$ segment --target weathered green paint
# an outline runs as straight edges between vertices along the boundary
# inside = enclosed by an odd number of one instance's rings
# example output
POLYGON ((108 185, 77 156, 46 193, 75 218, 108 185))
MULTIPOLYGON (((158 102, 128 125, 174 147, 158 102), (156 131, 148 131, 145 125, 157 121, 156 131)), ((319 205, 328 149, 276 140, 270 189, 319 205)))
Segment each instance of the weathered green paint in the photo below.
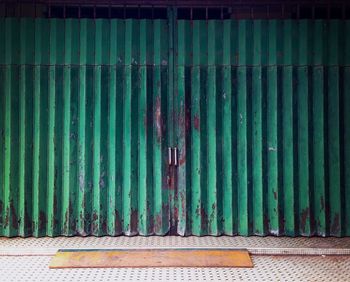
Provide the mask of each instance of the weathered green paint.
POLYGON ((0 236, 111 235, 162 235, 172 232, 182 235, 297 235, 350 236, 350 130, 350 98, 349 91, 350 39, 342 36, 350 31, 350 23, 346 21, 243 20, 175 21, 170 10, 169 20, 45 19, 20 19, 2 18, 0 25, 0 236), (167 146, 178 147, 178 167, 167 168, 167 146))
POLYGON ((349 39, 341 39, 339 35, 349 29, 349 21, 263 20, 186 21, 178 20, 176 38, 178 55, 176 68, 177 84, 178 144, 182 161, 178 170, 178 188, 182 193, 190 191, 190 197, 182 197, 178 205, 191 218, 190 225, 179 215, 178 234, 213 235, 221 234, 258 235, 270 234, 294 236, 302 235, 339 236, 350 235, 347 225, 349 221, 348 152, 348 89, 349 39), (200 219, 194 212, 200 205, 204 207, 200 219), (217 203, 217 209, 212 213, 213 203, 217 203), (197 127, 205 134, 197 134, 197 127), (187 117, 191 121, 185 125, 187 117), (190 165, 190 174, 186 167, 190 165))
MULTIPOLYGON (((231 21, 225 21, 223 29, 224 36, 223 43, 223 62, 224 66, 222 74, 223 92, 220 98, 222 99, 222 132, 223 130, 222 139, 221 150, 226 152, 222 156, 222 175, 223 205, 223 216, 225 220, 223 224, 223 232, 232 235, 234 228, 234 212, 232 209, 233 203, 233 192, 232 157, 232 143, 230 142, 232 134, 234 134, 233 129, 231 116, 232 112, 232 96, 230 95, 232 90, 232 81, 231 68, 227 65, 229 65, 231 55, 230 50, 231 44, 230 40, 231 28, 231 21)), ((220 144, 218 144, 219 148, 220 144)))
POLYGON ((165 234, 169 229, 168 187, 164 154, 167 148, 168 82, 168 42, 164 43, 168 37, 167 21, 161 20, 156 21, 65 19, 1 19, 1 27, 4 31, 0 45, 6 54, 1 56, 0 76, 1 94, 0 123, 1 127, 0 156, 0 234, 6 236, 108 235, 130 234, 165 234), (159 107, 155 107, 157 100, 161 101, 159 107))
POLYGON ((189 223, 191 216, 191 203, 187 207, 187 203, 190 203, 191 195, 190 197, 191 190, 186 188, 190 185, 191 177, 190 175, 191 171, 191 163, 188 159, 187 153, 189 156, 192 151, 185 151, 191 141, 189 139, 189 134, 185 134, 188 130, 188 125, 189 113, 187 112, 186 105, 191 102, 188 99, 188 92, 186 96, 186 89, 185 76, 192 75, 185 71, 185 62, 187 51, 189 51, 186 43, 189 39, 190 23, 183 21, 178 21, 175 30, 176 35, 175 39, 177 44, 177 56, 176 61, 178 65, 175 72, 175 93, 176 109, 175 113, 177 122, 175 127, 176 131, 177 146, 179 151, 179 164, 177 170, 177 184, 178 192, 176 196, 175 215, 178 221, 177 233, 181 235, 186 235, 186 233, 192 233, 189 223))

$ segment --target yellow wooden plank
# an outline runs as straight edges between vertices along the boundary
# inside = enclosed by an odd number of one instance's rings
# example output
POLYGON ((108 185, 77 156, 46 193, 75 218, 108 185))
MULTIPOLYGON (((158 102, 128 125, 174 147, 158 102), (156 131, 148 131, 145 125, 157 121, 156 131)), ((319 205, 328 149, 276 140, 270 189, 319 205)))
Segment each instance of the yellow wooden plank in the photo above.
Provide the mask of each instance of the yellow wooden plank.
POLYGON ((165 249, 154 249, 152 250, 95 250, 73 251, 58 251, 51 261, 49 268, 101 268, 144 267, 243 267, 252 268, 253 264, 247 250, 233 250, 211 249, 200 250, 192 249, 173 250, 165 249))

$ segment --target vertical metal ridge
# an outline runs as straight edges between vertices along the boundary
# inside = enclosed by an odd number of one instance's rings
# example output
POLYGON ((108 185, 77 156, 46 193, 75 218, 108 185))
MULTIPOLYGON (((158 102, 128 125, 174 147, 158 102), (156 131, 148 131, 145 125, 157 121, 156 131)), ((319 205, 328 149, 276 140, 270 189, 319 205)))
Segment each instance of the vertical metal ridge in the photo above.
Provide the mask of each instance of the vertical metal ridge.
POLYGON ((224 66, 222 76, 223 82, 222 105, 223 103, 222 116, 222 125, 223 135, 221 148, 222 152, 223 182, 222 181, 223 213, 224 222, 223 225, 223 233, 233 235, 234 231, 233 206, 233 173, 232 160, 233 162, 232 153, 232 139, 235 134, 232 129, 232 123, 234 122, 232 119, 232 79, 230 61, 231 63, 231 21, 224 21, 223 34, 223 62, 224 66))
POLYGON ((207 109, 208 117, 207 121, 208 155, 207 189, 207 203, 208 229, 208 234, 213 235, 219 235, 218 209, 219 209, 218 201, 217 168, 217 141, 216 134, 217 136, 216 119, 216 97, 217 93, 216 76, 216 69, 215 65, 216 59, 215 55, 216 51, 215 39, 216 35, 215 31, 216 25, 216 21, 208 21, 208 59, 207 82, 207 109))
POLYGON ((101 225, 100 234, 105 235, 107 234, 108 224, 107 220, 108 216, 108 190, 109 184, 108 179, 109 157, 109 144, 108 140, 109 126, 109 112, 108 114, 109 106, 109 89, 111 81, 109 75, 109 66, 105 65, 108 64, 110 59, 110 54, 109 50, 110 46, 110 20, 102 19, 101 22, 101 50, 103 50, 102 54, 101 69, 101 101, 100 126, 100 163, 101 161, 100 172, 99 186, 100 192, 100 223, 101 225))
POLYGON ((11 152, 12 154, 11 145, 11 116, 12 112, 11 110, 12 88, 12 68, 8 65, 11 64, 12 44, 12 21, 9 19, 5 19, 5 61, 7 65, 5 68, 4 89, 5 104, 4 125, 4 183, 3 206, 3 233, 7 236, 12 236, 12 231, 10 218, 11 218, 11 175, 11 152))
MULTIPOLYGON (((291 236, 295 235, 295 209, 296 205, 295 181, 294 164, 295 160, 294 155, 294 129, 293 125, 294 115, 293 108, 294 110, 293 85, 293 66, 286 66, 282 68, 282 107, 283 111, 282 116, 282 160, 283 198, 283 210, 284 228, 283 232, 287 235, 291 236)), ((283 27, 283 40, 284 64, 291 65, 293 57, 293 44, 291 36, 293 28, 293 22, 289 20, 284 22, 283 27)))
POLYGON ((66 60, 70 66, 70 68, 66 70, 68 71, 70 89, 69 98, 69 119, 69 141, 70 143, 68 152, 69 154, 69 197, 68 206, 69 218, 65 218, 68 220, 68 226, 67 230, 70 235, 77 235, 78 231, 77 227, 79 211, 78 206, 78 192, 79 188, 77 179, 78 177, 79 166, 78 159, 78 133, 79 129, 78 125, 79 107, 79 96, 80 88, 79 81, 80 75, 78 67, 75 65, 79 63, 80 40, 79 35, 80 29, 78 20, 72 19, 69 23, 69 34, 66 33, 66 38, 70 41, 65 43, 69 50, 65 49, 66 60), (69 52, 69 55, 66 53, 69 52))
MULTIPOLYGON (((313 156, 312 164, 313 174, 312 182, 314 191, 314 211, 315 233, 322 236, 326 236, 326 207, 325 165, 325 157, 324 150, 325 146, 324 137, 325 139, 324 132, 325 123, 324 116, 324 97, 325 93, 324 88, 325 84, 324 79, 324 67, 322 66, 312 67, 312 125, 313 133, 312 138, 313 142, 312 146, 313 156)), ((318 46, 314 52, 314 63, 322 63, 324 49, 323 44, 323 21, 316 21, 314 24, 314 32, 313 30, 314 38, 314 46, 318 46)))
POLYGON ((340 37, 339 32, 339 21, 331 20, 329 28, 330 37, 329 46, 329 56, 330 66, 328 69, 328 93, 327 101, 328 105, 327 109, 328 113, 328 154, 329 163, 328 161, 329 191, 329 208, 330 212, 329 216, 330 220, 330 235, 337 236, 341 236, 342 228, 341 184, 340 145, 340 138, 339 134, 340 128, 340 103, 339 105, 340 100, 339 69, 338 64, 340 57, 338 45, 340 37))
POLYGON ((147 45, 147 20, 140 20, 140 60, 139 75, 140 79, 139 90, 139 105, 138 128, 139 147, 138 150, 138 168, 139 188, 138 186, 139 196, 138 214, 139 220, 139 230, 140 234, 145 235, 149 233, 149 207, 149 187, 147 187, 148 182, 147 169, 148 148, 147 143, 147 126, 149 121, 147 119, 147 101, 148 97, 147 88, 147 69, 145 65, 146 61, 147 45))
POLYGON ((237 65, 239 58, 238 54, 239 46, 239 28, 238 21, 231 21, 231 36, 230 40, 231 44, 231 51, 230 49, 232 55, 231 60, 233 65, 231 67, 231 93, 232 103, 231 107, 232 131, 232 135, 231 139, 232 145, 232 195, 233 193, 232 202, 233 206, 232 207, 233 229, 232 232, 235 234, 239 234, 239 211, 238 207, 239 203, 239 198, 238 171, 238 128, 239 124, 238 105, 239 82, 238 77, 239 69, 237 65))
POLYGON ((268 46, 269 48, 269 56, 268 58, 270 66, 267 67, 267 142, 267 168, 267 186, 268 208, 269 228, 271 233, 277 235, 280 233, 279 218, 280 220, 279 205, 280 200, 279 197, 279 187, 278 176, 279 172, 278 161, 279 152, 280 148, 278 146, 278 119, 277 115, 278 107, 277 68, 275 65, 277 62, 276 50, 277 46, 277 24, 274 20, 269 22, 268 30, 269 38, 268 46))
POLYGON ((2 65, 7 63, 6 58, 6 41, 6 18, 2 17, 0 20, 0 57, 0 64, 2 65))
MULTIPOLYGON (((343 127, 344 133, 343 137, 344 143, 344 163, 343 161, 344 169, 344 182, 345 204, 344 212, 345 216, 345 220, 344 224, 345 228, 344 236, 350 236, 350 141, 349 143, 350 137, 350 80, 345 78, 350 77, 350 67, 348 66, 344 68, 343 79, 344 77, 343 86, 343 100, 342 102, 344 106, 343 111, 343 121, 344 119, 343 127)), ((350 64, 350 37, 347 35, 345 43, 345 61, 347 65, 350 64)), ((350 21, 345 21, 345 34, 349 34, 350 30, 350 21)))
POLYGON ((138 203, 139 199, 138 198, 139 193, 138 188, 138 183, 139 181, 137 168, 138 164, 138 126, 139 104, 139 97, 140 93, 139 89, 140 81, 139 73, 140 55, 140 36, 139 32, 140 30, 140 26, 139 21, 131 20, 133 21, 132 28, 132 42, 131 65, 131 104, 130 102, 131 110, 131 127, 130 131, 131 141, 131 182, 130 205, 131 214, 130 223, 131 230, 132 234, 139 234, 139 224, 138 217, 139 219, 138 203))
POLYGON ((26 94, 26 69, 25 65, 26 51, 25 45, 26 33, 26 20, 22 19, 20 21, 20 48, 21 52, 20 55, 19 78, 19 188, 19 196, 18 200, 19 204, 18 210, 19 208, 18 217, 24 219, 19 222, 19 228, 18 233, 22 236, 27 236, 27 231, 25 226, 29 223, 25 222, 26 214, 26 188, 25 184, 26 176, 26 135, 26 94))
POLYGON ((187 192, 189 188, 187 184, 188 177, 187 172, 189 168, 186 163, 190 153, 186 151, 187 147, 186 138, 186 106, 185 99, 186 95, 185 88, 185 62, 186 36, 185 38, 187 27, 186 22, 178 20, 177 25, 175 38, 177 39, 177 60, 176 58, 177 65, 175 74, 176 76, 175 84, 176 90, 175 89, 176 107, 176 120, 178 121, 176 131, 177 142, 179 153, 179 165, 177 171, 177 187, 175 216, 177 217, 177 233, 183 236, 187 233, 186 232, 190 233, 187 224, 187 219, 189 215, 189 211, 187 209, 187 203, 190 205, 189 199, 187 197, 187 192))
POLYGON ((166 212, 164 209, 163 200, 165 203, 165 193, 163 188, 162 179, 163 174, 162 169, 163 168, 162 164, 164 140, 164 115, 162 91, 161 68, 160 69, 161 59, 161 29, 160 20, 154 20, 153 29, 153 48, 154 55, 153 59, 154 64, 153 79, 153 138, 153 174, 154 208, 154 230, 155 234, 163 234, 165 229, 164 215, 166 212))
POLYGON ((252 146, 252 168, 251 166, 252 174, 253 206, 252 216, 253 220, 253 234, 258 234, 260 235, 265 234, 264 219, 264 185, 262 169, 263 171, 262 144, 262 104, 263 100, 262 85, 262 68, 259 66, 255 66, 261 64, 262 40, 262 27, 263 29, 262 21, 255 21, 253 27, 253 53, 254 55, 253 59, 252 80, 252 96, 251 100, 252 104, 252 140, 251 138, 252 146))
POLYGON ((310 212, 309 175, 309 152, 308 129, 308 71, 307 67, 299 67, 297 70, 298 83, 297 90, 297 109, 296 113, 298 118, 298 137, 297 141, 298 155, 298 185, 299 189, 298 193, 299 207, 299 233, 305 235, 310 234, 310 212))
POLYGON ((40 61, 39 64, 38 72, 40 72, 40 80, 39 84, 40 90, 39 117, 39 129, 40 133, 39 150, 39 182, 40 184, 39 189, 38 226, 38 232, 42 235, 47 234, 47 181, 48 173, 47 175, 48 145, 48 111, 47 113, 48 106, 49 86, 48 82, 49 78, 49 70, 48 66, 49 58, 49 30, 48 21, 45 19, 37 19, 40 35, 40 39, 36 40, 36 44, 40 45, 39 50, 40 61))
POLYGON ((296 113, 297 117, 297 147, 298 169, 297 176, 298 174, 298 190, 299 234, 306 235, 311 234, 311 225, 310 218, 311 214, 310 205, 310 193, 309 186, 310 182, 309 161, 310 152, 309 147, 309 81, 309 74, 308 67, 306 65, 308 61, 308 21, 300 21, 298 26, 299 40, 298 58, 300 66, 297 69, 297 78, 298 82, 297 87, 297 109, 296 113))
MULTIPOLYGON (((176 119, 174 110, 175 108, 175 75, 176 71, 175 66, 175 43, 176 41, 175 36, 175 32, 177 16, 177 9, 173 8, 167 8, 168 21, 168 25, 164 24, 164 32, 167 32, 169 34, 168 41, 168 49, 164 51, 168 52, 167 67, 168 78, 167 93, 167 102, 168 106, 167 111, 167 124, 168 146, 173 147, 178 146, 175 137, 176 132, 175 125, 176 119)), ((176 216, 175 212, 176 206, 175 198, 176 192, 176 169, 171 170, 170 168, 166 169, 168 174, 166 177, 168 180, 168 175, 170 174, 172 180, 168 184, 169 214, 169 224, 172 231, 174 231, 176 227, 176 216)), ((178 161, 177 157, 174 161, 178 161)))
MULTIPOLYGON (((162 149, 161 168, 162 178, 162 187, 163 195, 162 199, 163 203, 163 208, 162 221, 163 219, 162 233, 165 234, 170 231, 171 223, 171 215, 172 211, 171 200, 171 192, 173 188, 172 183, 174 180, 173 178, 168 182, 169 168, 166 162, 166 157, 168 148, 166 147, 172 143, 170 131, 174 129, 171 125, 171 120, 172 120, 170 116, 173 111, 173 108, 171 108, 172 95, 169 91, 168 87, 169 83, 169 69, 171 66, 169 62, 169 58, 170 54, 169 49, 170 47, 168 38, 165 40, 161 40, 160 45, 160 60, 161 82, 161 87, 162 127, 162 134, 163 138, 162 149)), ((160 30, 159 34, 169 34, 169 23, 163 20, 159 20, 160 24, 160 30)), ((176 155, 174 155, 174 165, 178 166, 177 165, 177 148, 176 151, 176 155)))
MULTIPOLYGON (((70 112, 71 106, 71 65, 63 65, 63 130, 62 134, 63 148, 62 166, 63 164, 62 179, 62 208, 61 213, 62 227, 62 233, 66 235, 70 235, 70 221, 72 208, 71 204, 70 193, 70 132, 71 116, 70 112)), ((64 23, 64 60, 65 64, 67 64, 71 59, 71 19, 66 19, 64 23)))
POLYGON ((131 229, 132 234, 139 234, 139 217, 138 204, 139 200, 138 195, 139 195, 138 186, 139 181, 137 168, 138 164, 138 141, 139 143, 138 134, 138 118, 139 112, 140 78, 139 74, 140 54, 140 26, 139 21, 133 20, 132 35, 131 77, 131 145, 131 191, 130 198, 131 219, 130 223, 131 229))
POLYGON ((248 171, 247 148, 247 67, 245 66, 246 62, 246 21, 243 20, 238 22, 239 50, 239 58, 237 70, 237 85, 238 89, 237 94, 237 111, 236 115, 237 123, 237 182, 238 200, 237 204, 238 214, 238 234, 247 236, 249 234, 248 213, 248 176, 247 169, 248 171))
POLYGON ((116 162, 121 160, 116 158, 116 136, 117 132, 116 123, 116 107, 117 101, 116 82, 116 69, 115 65, 117 61, 116 52, 119 38, 117 38, 117 26, 118 24, 116 20, 111 20, 110 23, 109 33, 110 37, 109 60, 110 65, 108 69, 109 81, 109 86, 108 93, 109 97, 108 114, 108 186, 107 207, 108 205, 107 214, 107 234, 116 235, 118 234, 117 226, 116 203, 116 188, 117 184, 116 173, 116 162))
POLYGON ((34 106, 33 110, 34 110, 33 116, 34 120, 33 131, 33 203, 33 212, 32 216, 33 224, 33 230, 34 236, 40 236, 39 227, 40 198, 40 158, 40 99, 41 95, 40 82, 40 67, 39 65, 41 61, 40 53, 41 51, 41 23, 38 19, 35 22, 35 50, 34 59, 35 63, 34 70, 34 97, 33 102, 34 106))
MULTIPOLYGON (((345 205, 344 210, 345 220, 344 224, 345 230, 343 236, 350 236, 350 141, 349 143, 350 137, 350 79, 344 79, 343 84, 344 93, 343 96, 343 121, 344 119, 343 127, 344 133, 343 137, 344 147, 344 159, 343 163, 344 167, 344 183, 345 205)), ((346 67, 344 70, 343 78, 350 77, 350 68, 346 67)), ((347 52, 350 52, 350 45, 349 38, 347 38, 347 52)), ((348 22, 347 30, 350 30, 350 25, 348 22)))
POLYGON ((339 74, 339 70, 337 66, 330 66, 328 70, 328 98, 327 100, 328 104, 327 108, 328 114, 328 160, 329 158, 328 166, 329 188, 329 206, 330 212, 329 216, 330 220, 330 234, 334 236, 341 236, 342 227, 341 200, 341 191, 340 148, 340 138, 339 134, 340 124, 339 116, 340 110, 340 95, 339 74))
POLYGON ((86 72, 87 50, 87 35, 88 31, 87 27, 87 20, 84 19, 80 21, 79 36, 79 45, 80 51, 79 62, 81 65, 79 69, 79 95, 78 99, 79 103, 78 116, 78 164, 78 171, 77 184, 78 188, 77 197, 78 212, 79 210, 77 221, 77 230, 80 235, 87 235, 89 232, 86 221, 87 213, 89 209, 88 204, 86 200, 86 192, 88 183, 86 175, 87 171, 86 161, 87 163, 86 152, 87 143, 86 136, 86 130, 87 116, 86 105, 87 101, 86 88, 86 72))
MULTIPOLYGON (((124 176, 123 168, 124 162, 123 141, 124 107, 124 98, 125 84, 124 67, 119 64, 124 61, 125 35, 125 21, 121 20, 117 20, 117 35, 116 58, 117 65, 115 66, 116 70, 116 76, 115 80, 120 83, 116 83, 116 126, 115 133, 118 138, 116 138, 116 146, 115 150, 116 158, 116 169, 115 173, 116 179, 115 178, 116 185, 115 210, 114 208, 115 220, 115 230, 116 234, 121 234, 123 231, 123 226, 122 222, 123 216, 123 174, 124 176)), ((111 55, 111 59, 113 58, 111 55)))
POLYGON ((106 235, 108 222, 107 223, 108 211, 108 188, 109 186, 108 177, 109 157, 110 159, 108 146, 109 146, 108 138, 109 126, 109 116, 108 112, 109 104, 109 91, 110 83, 109 70, 109 66, 105 65, 109 62, 109 49, 110 45, 109 40, 109 28, 110 20, 103 19, 101 24, 102 28, 101 49, 103 50, 102 55, 102 60, 100 86, 100 121, 99 125, 100 129, 100 175, 99 179, 100 201, 100 213, 99 217, 100 225, 100 229, 99 231, 101 235, 106 235))
POLYGON ((123 193, 122 197, 123 201, 123 230, 126 235, 132 235, 131 222, 132 213, 131 208, 131 164, 131 96, 131 62, 132 56, 131 52, 132 42, 132 32, 133 24, 132 20, 127 19, 125 23, 125 56, 124 79, 124 96, 123 123, 123 189, 123 193))
MULTIPOLYGON (((20 150, 19 145, 19 99, 20 91, 19 93, 20 70, 18 66, 12 65, 9 70, 10 74, 9 79, 7 83, 11 84, 8 95, 5 94, 8 99, 6 102, 7 117, 6 124, 6 128, 8 131, 8 136, 5 130, 5 155, 7 150, 10 151, 5 168, 5 173, 8 174, 9 179, 8 180, 9 190, 6 198, 7 202, 5 206, 6 210, 5 223, 9 236, 15 236, 18 232, 18 208, 19 204, 18 199, 19 174, 18 170, 19 154, 20 150), (6 141, 10 141, 6 145, 6 141)), ((7 39, 11 41, 10 45, 12 49, 9 54, 5 54, 11 56, 11 62, 18 60, 18 56, 19 44, 18 40, 19 36, 15 36, 19 33, 19 19, 12 19, 10 25, 11 35, 6 35, 7 39)))
POLYGON ((3 236, 5 236, 4 228, 4 205, 5 193, 4 176, 5 148, 5 116, 6 110, 5 106, 6 100, 5 101, 6 85, 6 67, 0 66, 0 90, 2 95, 0 95, 0 151, 0 188, 1 186, 0 195, 0 231, 3 236))
POLYGON ((102 195, 101 197, 102 190, 100 186, 101 182, 101 122, 101 72, 102 50, 101 42, 102 38, 102 24, 101 20, 95 20, 95 51, 94 82, 94 92, 93 99, 94 103, 93 112, 93 191, 92 195, 93 195, 92 225, 92 234, 97 235, 102 235, 102 216, 101 211, 103 203, 101 201, 102 195))
POLYGON ((193 47, 192 51, 193 55, 193 66, 191 70, 191 104, 190 108, 191 118, 190 128, 191 132, 190 134, 191 138, 190 152, 191 164, 191 186, 186 188, 191 190, 191 204, 192 226, 192 233, 195 235, 202 235, 203 226, 206 220, 205 207, 203 206, 201 189, 204 189, 204 182, 202 187, 201 184, 201 151, 200 128, 200 90, 201 92, 200 82, 200 21, 195 21, 193 24, 193 41, 192 45, 193 47))
POLYGON ((56 213, 58 212, 55 208, 55 194, 57 193, 55 185, 55 123, 56 91, 56 71, 55 67, 56 59, 56 27, 58 21, 54 20, 50 22, 50 40, 49 44, 50 48, 50 64, 48 78, 49 76, 49 93, 48 132, 48 158, 47 163, 48 167, 47 171, 48 175, 47 184, 47 235, 54 236, 56 213))
POLYGON ((313 93, 312 91, 313 99, 313 112, 312 116, 313 124, 313 175, 314 201, 315 232, 319 235, 326 236, 326 205, 325 201, 326 197, 325 190, 325 166, 324 145, 325 147, 324 138, 324 109, 324 71, 323 67, 315 67, 313 70, 313 93))
POLYGON ((6 189, 8 184, 4 181, 7 176, 5 176, 5 167, 7 167, 6 160, 9 154, 5 151, 7 144, 6 138, 7 124, 6 125, 7 118, 7 114, 6 110, 7 106, 7 102, 10 91, 8 81, 8 73, 7 68, 10 66, 7 66, 8 62, 8 53, 7 49, 11 43, 8 39, 10 36, 10 31, 6 31, 8 30, 7 23, 5 18, 0 18, 0 35, 1 39, 0 48, 0 60, 1 64, 7 64, 0 67, 0 87, 1 91, 0 100, 0 134, 1 132, 0 139, 0 230, 0 234, 4 236, 8 236, 7 231, 5 225, 7 197, 6 189))

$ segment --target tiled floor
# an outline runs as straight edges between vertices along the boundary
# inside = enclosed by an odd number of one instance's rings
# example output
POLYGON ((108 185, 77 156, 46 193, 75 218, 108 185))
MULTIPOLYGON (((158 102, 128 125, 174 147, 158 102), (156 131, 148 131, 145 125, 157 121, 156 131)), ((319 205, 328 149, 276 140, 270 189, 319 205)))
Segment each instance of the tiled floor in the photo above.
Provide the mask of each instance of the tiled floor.
POLYGON ((78 237, 38 238, 16 238, 12 239, 0 238, 0 281, 57 281, 61 282, 68 281, 201 281, 350 281, 350 238, 307 238, 245 237, 170 237, 88 237, 84 238, 78 237), (58 249, 65 248, 73 249, 106 248, 199 248, 203 247, 240 248, 247 248, 252 253, 254 268, 250 269, 228 268, 147 268, 133 269, 129 268, 99 269, 67 269, 49 270, 48 265, 52 256, 58 249), (253 255, 262 253, 279 254, 287 253, 311 254, 327 254, 310 256, 253 255), (335 253, 342 254, 337 256, 328 256, 335 253))

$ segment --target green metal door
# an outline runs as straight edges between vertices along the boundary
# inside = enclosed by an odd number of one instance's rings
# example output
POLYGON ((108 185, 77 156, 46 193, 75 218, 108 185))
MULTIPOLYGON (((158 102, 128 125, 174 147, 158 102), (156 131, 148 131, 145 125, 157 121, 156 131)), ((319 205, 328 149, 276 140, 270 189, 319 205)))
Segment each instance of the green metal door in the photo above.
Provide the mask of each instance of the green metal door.
POLYGON ((318 235, 350 236, 350 43, 350 22, 345 20, 175 20, 170 12, 168 20, 66 19, 48 19, 0 18, 0 236, 25 236, 150 234, 211 235, 318 235), (179 155, 168 160, 168 147, 174 147, 179 155))
POLYGON ((350 33, 350 21, 334 20, 178 20, 176 26, 175 90, 176 120, 176 134, 179 153, 177 208, 178 221, 177 230, 179 234, 210 235, 302 235, 341 236, 350 235, 350 84, 350 36, 343 36, 350 33))
POLYGON ((81 235, 154 234, 165 234, 169 229, 169 220, 167 163, 169 95, 168 82, 168 25, 166 20, 38 19, 2 18, 0 24, 0 60, 1 64, 0 73, 1 94, 0 99, 0 126, 1 130, 0 151, 0 235, 7 236, 81 235))

